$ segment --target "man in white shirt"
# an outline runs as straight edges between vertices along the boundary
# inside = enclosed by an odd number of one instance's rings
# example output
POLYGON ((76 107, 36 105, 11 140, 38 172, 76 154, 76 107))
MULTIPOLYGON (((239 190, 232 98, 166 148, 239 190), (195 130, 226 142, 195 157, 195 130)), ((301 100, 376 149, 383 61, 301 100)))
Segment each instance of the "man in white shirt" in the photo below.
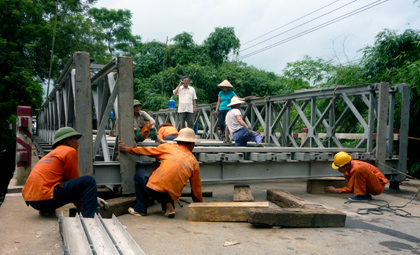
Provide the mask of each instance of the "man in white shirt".
POLYGON ((194 115, 196 112, 196 100, 197 98, 195 90, 193 87, 189 86, 189 76, 184 76, 181 81, 173 92, 174 95, 178 95, 179 97, 178 111, 180 120, 180 124, 181 124, 179 129, 185 128, 185 121, 187 121, 187 127, 192 128, 193 130, 194 119, 194 115))
POLYGON ((242 114, 240 110, 240 105, 246 102, 239 99, 239 98, 235 96, 231 99, 231 103, 226 107, 231 107, 231 110, 227 114, 225 119, 226 123, 225 136, 226 142, 229 142, 229 131, 233 135, 235 142, 235 146, 247 146, 247 141, 255 141, 258 147, 264 147, 262 143, 262 139, 260 135, 256 132, 251 130, 243 120, 242 118, 242 114))

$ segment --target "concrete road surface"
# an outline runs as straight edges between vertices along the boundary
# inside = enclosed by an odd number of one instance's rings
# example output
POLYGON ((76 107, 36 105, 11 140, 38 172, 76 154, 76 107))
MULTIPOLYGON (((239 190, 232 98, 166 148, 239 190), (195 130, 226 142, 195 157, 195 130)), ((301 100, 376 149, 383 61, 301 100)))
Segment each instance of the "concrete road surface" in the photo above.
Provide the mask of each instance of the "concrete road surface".
MULTIPOLYGON (((165 218, 158 203, 149 208, 147 217, 137 217, 126 214, 118 217, 119 221, 126 226, 129 233, 146 253, 151 255, 168 254, 420 254, 420 219, 402 217, 386 211, 383 215, 357 215, 357 208, 374 207, 363 203, 345 204, 350 194, 306 194, 306 179, 283 179, 283 180, 212 183, 203 183, 203 191, 213 191, 213 197, 205 198, 205 202, 227 202, 232 201, 234 184, 249 184, 256 201, 266 201, 266 189, 281 189, 311 202, 340 210, 347 215, 346 226, 342 228, 255 228, 250 223, 224 222, 188 222, 188 204, 183 203, 184 208, 176 207, 176 217, 172 219, 165 218), (237 243, 233 245, 223 246, 228 243, 237 243)), ((7 194, 4 204, 0 208, 0 254, 6 255, 11 254, 22 255, 63 254, 61 238, 56 217, 41 217, 35 210, 26 206, 20 194, 7 194)), ((403 184, 400 191, 386 189, 382 195, 373 197, 375 200, 384 199, 394 206, 401 206, 407 203, 419 189, 414 185, 403 184)), ((420 218, 420 202, 417 197, 403 209, 420 218)), ((411 184, 420 184, 411 180, 411 184)), ((185 192, 189 192, 189 187, 186 187, 185 192)), ((184 200, 191 201, 190 197, 184 200)))

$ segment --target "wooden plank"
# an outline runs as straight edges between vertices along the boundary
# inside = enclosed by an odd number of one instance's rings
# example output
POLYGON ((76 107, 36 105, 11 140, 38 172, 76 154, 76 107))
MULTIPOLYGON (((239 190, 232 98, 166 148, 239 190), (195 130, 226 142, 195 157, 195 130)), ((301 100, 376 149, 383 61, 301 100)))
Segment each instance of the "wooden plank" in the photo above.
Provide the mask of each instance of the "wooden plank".
POLYGON ((252 195, 252 193, 249 185, 235 185, 234 188, 233 202, 254 202, 254 198, 252 195))
POLYGON ((246 222, 246 212, 251 208, 269 208, 269 202, 210 202, 208 203, 191 203, 188 207, 188 220, 193 221, 217 221, 240 222, 246 222))

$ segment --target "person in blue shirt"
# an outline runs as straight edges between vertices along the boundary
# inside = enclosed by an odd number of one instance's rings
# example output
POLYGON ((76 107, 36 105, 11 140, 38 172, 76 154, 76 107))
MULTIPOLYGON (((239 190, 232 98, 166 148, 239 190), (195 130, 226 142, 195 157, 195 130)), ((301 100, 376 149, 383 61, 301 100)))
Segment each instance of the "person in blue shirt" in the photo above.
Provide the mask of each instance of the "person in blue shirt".
POLYGON ((237 94, 233 91, 229 89, 233 87, 228 80, 224 80, 217 86, 222 88, 218 95, 218 99, 216 109, 213 113, 213 116, 217 114, 218 118, 218 125, 220 129, 221 133, 221 140, 225 142, 225 126, 226 128, 225 119, 228 112, 231 108, 226 106, 231 103, 231 99, 237 94))

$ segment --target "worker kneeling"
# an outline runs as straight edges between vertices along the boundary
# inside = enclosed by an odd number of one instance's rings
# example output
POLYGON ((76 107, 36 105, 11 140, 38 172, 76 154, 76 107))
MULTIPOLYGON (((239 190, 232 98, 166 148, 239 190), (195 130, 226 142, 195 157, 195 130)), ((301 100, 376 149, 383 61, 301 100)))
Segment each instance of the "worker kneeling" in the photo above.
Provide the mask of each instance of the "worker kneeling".
POLYGON ((185 128, 179 131, 179 136, 173 140, 178 144, 166 143, 153 148, 141 147, 127 147, 125 143, 120 140, 118 149, 122 152, 127 152, 134 155, 145 155, 159 159, 161 162, 160 166, 150 175, 146 170, 139 170, 134 177, 136 197, 136 204, 134 208, 129 208, 128 212, 133 215, 138 216, 147 216, 147 204, 149 197, 160 202, 166 217, 171 218, 175 217, 174 202, 178 202, 183 189, 186 185, 188 180, 190 181, 193 202, 202 202, 201 180, 198 162, 192 152, 195 146, 195 142, 199 142, 196 138, 194 130, 189 128, 185 128))
POLYGON ((331 193, 352 193, 356 195, 349 198, 349 200, 356 201, 365 201, 372 199, 371 195, 379 195, 384 191, 385 185, 388 181, 386 177, 374 166, 365 162, 357 160, 352 160, 350 155, 345 152, 340 152, 335 155, 332 167, 343 173, 348 186, 341 188, 336 188, 332 186, 325 187, 325 191, 331 193))
POLYGON ((56 209, 68 203, 73 203, 77 206, 78 212, 81 212, 83 217, 89 218, 93 218, 98 209, 98 202, 105 207, 110 207, 103 199, 97 197, 97 187, 95 179, 91 176, 85 176, 79 177, 78 166, 78 155, 79 139, 83 136, 70 127, 63 127, 56 131, 54 137, 53 150, 39 161, 32 170, 22 190, 22 194, 27 204, 39 211, 39 215, 46 215, 54 213, 56 209))

